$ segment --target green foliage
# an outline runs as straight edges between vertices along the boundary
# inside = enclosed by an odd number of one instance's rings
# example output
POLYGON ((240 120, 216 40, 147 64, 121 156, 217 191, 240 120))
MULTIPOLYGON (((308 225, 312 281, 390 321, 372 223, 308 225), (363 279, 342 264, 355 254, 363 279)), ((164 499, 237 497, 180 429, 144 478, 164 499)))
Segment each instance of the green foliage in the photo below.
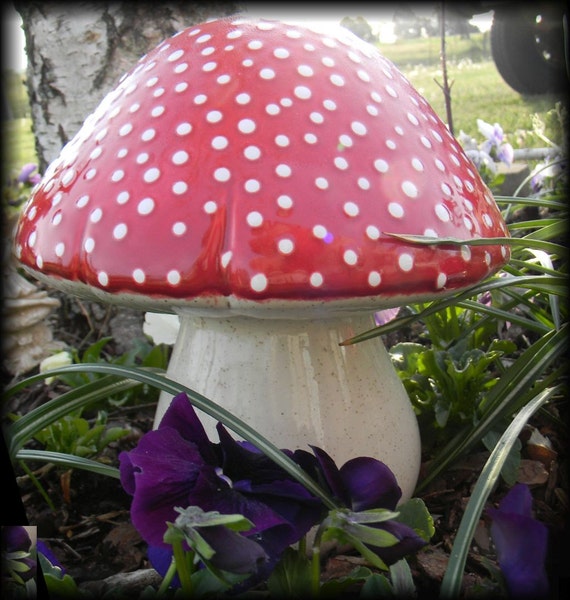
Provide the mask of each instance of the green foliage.
MULTIPOLYGON (((544 147, 544 142, 532 135, 526 135, 533 127, 533 115, 538 114, 542 119, 563 98, 555 94, 545 94, 530 96, 524 96, 515 92, 505 83, 492 60, 486 60, 479 62, 462 61, 455 63, 448 61, 448 75, 453 82, 452 93, 452 104, 454 131, 456 135, 463 131, 472 136, 479 137, 473 114, 489 123, 500 122, 514 148, 544 147)), ((417 63, 407 64, 398 61, 396 55, 398 43, 393 46, 385 46, 380 50, 399 67, 412 84, 426 99, 442 120, 446 121, 445 99, 441 88, 442 76, 439 60, 439 48, 434 56, 436 64, 422 65, 417 63)), ((548 127, 556 127, 556 123, 548 120, 548 127)), ((558 137, 552 132, 553 140, 558 137)))
POLYGON ((433 519, 425 504, 421 498, 413 498, 398 506, 398 516, 397 520, 413 529, 419 536, 428 543, 435 533, 435 529, 433 519))
POLYGON ((76 598, 80 597, 80 591, 74 579, 69 574, 63 574, 62 569, 58 566, 52 564, 49 559, 40 552, 38 552, 38 562, 42 572, 48 593, 50 598, 76 598))
POLYGON ((45 450, 70 454, 80 457, 96 457, 111 443, 130 433, 129 428, 107 427, 107 412, 99 411, 94 423, 91 425, 88 420, 76 415, 67 415, 37 433, 34 438, 45 446, 45 450))
MULTIPOLYGON (((393 358, 419 415, 424 443, 431 438, 432 446, 430 471, 418 485, 417 491, 423 489, 454 462, 481 443, 489 433, 503 431, 514 415, 562 378, 564 372, 567 340, 567 298, 568 251, 565 243, 567 228, 567 201, 554 192, 534 198, 499 197, 512 237, 499 240, 511 246, 511 260, 502 272, 465 291, 441 300, 409 307, 409 313, 343 343, 350 344, 393 332, 420 320, 425 326, 426 344, 399 345, 392 349, 393 358), (524 211, 539 211, 540 219, 510 218, 513 213, 524 211), (508 329, 520 327, 521 334, 513 336, 508 329), (446 442, 437 447, 434 441, 446 442), (472 398, 464 403, 466 395, 472 398)), ((416 236, 400 236, 419 244, 458 243, 476 244, 489 243, 482 240, 468 242, 450 239, 436 241, 416 236)), ((557 389, 561 399, 565 393, 557 389)), ((503 474, 508 476, 509 464, 503 474)), ((564 431, 566 425, 557 423, 564 431)))
POLYGON ((487 350, 465 348, 466 344, 452 345, 449 350, 437 350, 418 343, 406 342, 394 345, 390 350, 392 361, 402 381, 422 425, 422 432, 427 440, 443 441, 448 434, 443 430, 472 422, 478 417, 479 404, 489 390, 497 383, 502 368, 499 359, 506 353, 513 353, 517 348, 513 342, 506 340, 494 340, 487 350))
MULTIPOLYGON (((252 522, 239 514, 221 514, 217 511, 204 511, 195 505, 184 508, 176 507, 178 515, 174 523, 167 522, 167 529, 164 535, 164 541, 172 546, 174 559, 173 564, 178 574, 182 589, 188 597, 193 596, 201 596, 204 592, 223 591, 247 577, 247 573, 239 575, 222 570, 216 567, 211 560, 217 552, 204 538, 201 532, 202 528, 215 527, 225 527, 228 535, 226 542, 242 540, 238 532, 249 530, 253 526, 252 522), (205 565, 208 576, 198 570, 197 563, 197 558, 205 565), (188 546, 190 552, 185 552, 182 545, 184 541, 188 546), (196 589, 197 582, 201 589, 197 594, 196 589)), ((168 577, 165 577, 164 588, 167 584, 168 577)), ((174 567, 169 573, 174 574, 174 567)))
POLYGON ((287 548, 278 564, 268 579, 267 583, 270 597, 279 598, 286 598, 303 600, 310 596, 308 593, 312 586, 312 579, 311 562, 303 553, 292 548, 287 548))
MULTIPOLYGON (((109 364, 127 366, 139 366, 152 369, 165 370, 167 366, 169 351, 167 345, 154 345, 144 340, 136 340, 131 349, 118 356, 113 356, 105 352, 105 348, 112 341, 112 337, 104 337, 89 346, 80 354, 76 350, 72 351, 73 364, 109 364)), ((112 395, 107 398, 109 404, 113 406, 120 406, 132 402, 152 402, 157 400, 158 392, 156 388, 144 384, 112 395)), ((78 388, 83 385, 99 380, 105 375, 86 371, 78 371, 57 376, 60 380, 71 388, 78 388)))
MULTIPOLYGON (((380 51, 402 69, 420 65, 439 67, 440 63, 441 41, 439 36, 431 36, 429 37, 418 37, 410 39, 399 39, 395 44, 377 44, 380 51)), ((446 52, 448 61, 453 64, 468 60, 475 62, 479 62, 491 60, 490 48, 487 36, 482 33, 475 33, 466 38, 459 35, 446 35, 446 52)))

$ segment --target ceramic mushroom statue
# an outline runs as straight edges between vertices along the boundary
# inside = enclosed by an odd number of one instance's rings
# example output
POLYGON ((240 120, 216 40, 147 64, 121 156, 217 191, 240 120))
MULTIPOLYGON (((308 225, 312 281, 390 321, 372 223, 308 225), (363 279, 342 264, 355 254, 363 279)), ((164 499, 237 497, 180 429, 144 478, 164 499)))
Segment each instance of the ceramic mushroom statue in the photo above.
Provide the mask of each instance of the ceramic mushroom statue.
MULTIPOLYGON (((181 327, 167 374, 219 403, 281 447, 295 448, 315 444, 327 450, 339 464, 354 456, 369 455, 384 461, 394 470, 406 498, 412 494, 420 465, 420 440, 415 415, 380 339, 342 348, 338 343, 373 326, 372 315, 376 310, 431 299, 466 288, 497 271, 509 258, 507 245, 420 246, 394 237, 389 233, 472 239, 509 235, 492 195, 446 126, 404 76, 374 48, 340 27, 325 34, 304 26, 235 16, 193 26, 160 43, 121 79, 49 168, 23 212, 16 235, 16 253, 30 274, 70 293, 156 312, 174 312, 180 316, 181 327)), ((172 398, 162 395, 155 418, 157 424, 172 398)))

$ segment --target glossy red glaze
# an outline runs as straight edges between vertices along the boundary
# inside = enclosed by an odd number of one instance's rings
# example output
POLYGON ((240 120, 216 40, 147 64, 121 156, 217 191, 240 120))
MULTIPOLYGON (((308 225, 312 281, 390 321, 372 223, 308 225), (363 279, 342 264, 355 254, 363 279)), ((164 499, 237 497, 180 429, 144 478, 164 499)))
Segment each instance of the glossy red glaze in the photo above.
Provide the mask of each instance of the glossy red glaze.
POLYGON ((429 295, 469 286, 499 269, 510 258, 507 245, 427 247, 397 241, 385 233, 415 234, 465 239, 507 236, 506 227, 491 194, 460 146, 427 103, 398 70, 375 49, 343 29, 325 35, 301 26, 272 21, 226 18, 191 27, 166 40, 139 61, 104 100, 48 170, 23 211, 16 237, 17 252, 24 266, 54 278, 80 282, 109 293, 194 300, 201 296, 256 300, 285 299, 298 300, 429 295))

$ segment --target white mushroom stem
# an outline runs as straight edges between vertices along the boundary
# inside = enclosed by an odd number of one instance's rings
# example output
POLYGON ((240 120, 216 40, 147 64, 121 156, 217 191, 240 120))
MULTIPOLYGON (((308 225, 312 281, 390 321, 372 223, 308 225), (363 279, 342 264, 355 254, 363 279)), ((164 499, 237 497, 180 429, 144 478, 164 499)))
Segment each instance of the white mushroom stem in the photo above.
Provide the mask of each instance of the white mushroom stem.
MULTIPOLYGON (((168 376, 209 398, 247 423, 280 448, 310 450, 308 444, 319 446, 328 452, 339 466, 358 456, 371 456, 384 462, 392 469, 403 492, 403 501, 411 497, 417 480, 420 464, 420 438, 416 418, 407 395, 384 346, 379 338, 348 346, 339 346, 340 342, 373 327, 372 317, 346 317, 326 320, 278 319, 259 319, 243 316, 227 318, 198 317, 185 314, 180 317, 181 326, 168 369, 168 376)), ((173 397, 162 392, 154 421, 156 428, 173 397)), ((211 439, 216 440, 215 420, 204 414, 199 414, 211 439)))

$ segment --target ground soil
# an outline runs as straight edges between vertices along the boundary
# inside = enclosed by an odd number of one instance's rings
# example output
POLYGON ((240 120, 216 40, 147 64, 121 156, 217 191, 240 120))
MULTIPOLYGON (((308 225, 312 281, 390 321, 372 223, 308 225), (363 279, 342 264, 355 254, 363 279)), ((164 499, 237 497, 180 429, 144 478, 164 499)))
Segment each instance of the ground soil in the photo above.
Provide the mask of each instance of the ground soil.
MULTIPOLYGON (((38 537, 45 539, 70 574, 83 589, 90 590, 96 598, 111 586, 120 585, 121 578, 108 579, 119 574, 152 572, 146 557, 146 545, 131 524, 129 516, 130 498, 118 480, 77 470, 69 472, 51 465, 29 464, 53 504, 51 509, 29 477, 18 464, 14 466, 18 489, 29 524, 38 526, 38 537)), ((548 568, 553 584, 552 598, 558 598, 566 588, 567 567, 563 566, 568 528, 568 455, 563 432, 539 414, 531 423, 553 442, 552 453, 523 443, 523 459, 517 480, 531 485, 536 515, 550 529, 550 548, 548 568)), ((483 446, 447 471, 420 494, 434 519, 436 532, 429 547, 409 560, 420 598, 437 597, 459 522, 481 469, 489 454, 483 446)), ((52 319, 55 338, 77 348, 84 347, 105 335, 112 335, 115 340, 105 350, 117 355, 127 350, 132 341, 143 336, 141 314, 74 300, 60 296, 62 307, 52 319)), ((489 538, 488 521, 485 515, 480 522, 467 560, 462 598, 497 596, 489 571, 497 566, 494 550, 489 538)), ((118 408, 110 414, 110 424, 130 427, 131 434, 107 448, 100 460, 118 466, 118 454, 135 446, 141 435, 152 427, 154 403, 118 408)), ((50 386, 39 384, 26 390, 11 401, 10 410, 22 414, 64 390, 57 384, 50 386)), ((348 574, 363 559, 344 549, 327 557, 323 574, 326 579, 348 574)), ((509 488, 501 482, 491 497, 489 505, 495 505, 509 488)), ((427 456, 422 468, 424 474, 431 467, 427 456)), ((389 338, 384 341, 390 345, 399 339, 389 338)), ((418 331, 409 330, 406 335, 417 336, 418 331)), ((133 597, 137 597, 141 590, 134 587, 133 597)))

